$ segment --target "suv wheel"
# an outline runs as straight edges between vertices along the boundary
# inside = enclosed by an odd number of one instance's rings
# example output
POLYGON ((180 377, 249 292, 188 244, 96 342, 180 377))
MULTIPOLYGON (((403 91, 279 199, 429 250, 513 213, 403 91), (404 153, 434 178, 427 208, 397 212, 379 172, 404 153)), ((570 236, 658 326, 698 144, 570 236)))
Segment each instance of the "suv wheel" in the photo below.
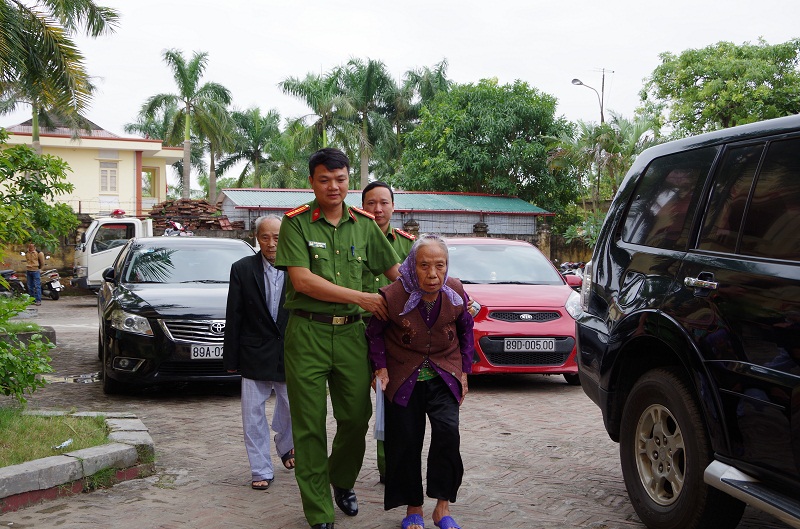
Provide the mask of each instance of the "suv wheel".
POLYGON ((703 480, 704 470, 712 459, 712 451, 695 396, 676 369, 655 369, 644 374, 634 385, 624 407, 620 435, 620 458, 624 478, 631 502, 643 523, 650 529, 694 529, 708 527, 723 529, 736 527, 744 511, 745 504, 705 484, 703 480))

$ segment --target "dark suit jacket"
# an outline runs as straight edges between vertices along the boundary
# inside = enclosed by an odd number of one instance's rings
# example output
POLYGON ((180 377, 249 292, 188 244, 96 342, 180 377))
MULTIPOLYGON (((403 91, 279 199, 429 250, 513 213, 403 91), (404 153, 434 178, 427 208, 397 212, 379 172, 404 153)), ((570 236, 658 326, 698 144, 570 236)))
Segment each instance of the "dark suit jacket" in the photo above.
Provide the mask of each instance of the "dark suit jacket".
POLYGON ((281 290, 277 323, 271 316, 267 307, 262 254, 258 254, 241 259, 232 265, 227 302, 223 361, 226 370, 238 370, 243 377, 256 380, 285 381, 284 358, 284 335, 289 313, 283 307, 285 299, 285 282, 288 274, 284 275, 284 284, 281 290))

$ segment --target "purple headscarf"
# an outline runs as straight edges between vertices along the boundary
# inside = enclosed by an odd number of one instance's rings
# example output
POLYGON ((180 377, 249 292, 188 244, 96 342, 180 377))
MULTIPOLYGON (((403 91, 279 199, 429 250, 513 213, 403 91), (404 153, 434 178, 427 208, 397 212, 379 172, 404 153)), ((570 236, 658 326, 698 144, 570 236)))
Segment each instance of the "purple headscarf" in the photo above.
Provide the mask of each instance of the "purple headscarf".
POLYGON ((405 290, 410 296, 405 305, 400 315, 407 314, 417 306, 426 292, 420 287, 416 269, 416 257, 419 247, 425 244, 440 244, 445 250, 448 260, 448 265, 441 290, 446 298, 455 306, 462 305, 464 301, 461 296, 446 284, 449 268, 449 254, 443 239, 440 236, 432 234, 425 234, 416 240, 411 249, 409 254, 399 268, 400 276, 399 278, 405 290))

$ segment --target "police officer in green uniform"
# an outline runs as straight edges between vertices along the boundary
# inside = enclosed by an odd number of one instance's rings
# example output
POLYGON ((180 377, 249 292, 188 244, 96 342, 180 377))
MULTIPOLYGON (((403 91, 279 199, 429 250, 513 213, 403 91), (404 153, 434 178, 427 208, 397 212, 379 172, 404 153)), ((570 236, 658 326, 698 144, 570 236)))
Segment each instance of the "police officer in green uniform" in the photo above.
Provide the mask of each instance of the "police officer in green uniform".
MULTIPOLYGON (((362 208, 373 215, 376 222, 387 238, 401 261, 405 259, 409 253, 415 237, 405 231, 393 228, 390 223, 394 208, 394 196, 391 187, 383 181, 373 181, 362 190, 362 208)), ((365 269, 361 288, 365 292, 378 292, 379 288, 389 284, 388 278, 382 274, 374 275, 365 269)), ((377 464, 381 483, 384 483, 385 469, 385 458, 383 440, 377 440, 377 464)), ((371 315, 364 314, 365 320, 371 315)))
POLYGON ((374 275, 383 273, 391 280, 397 279, 399 258, 369 213, 344 204, 349 182, 349 159, 338 149, 324 148, 313 154, 309 161, 309 180, 316 199, 287 213, 280 230, 276 267, 287 270, 290 278, 287 288, 285 308, 291 312, 286 331, 285 364, 295 447, 297 458, 295 471, 307 522, 315 529, 334 528, 334 513, 330 489, 333 485, 335 502, 346 515, 355 516, 359 510, 353 487, 363 462, 368 424, 372 409, 369 392, 371 379, 362 314, 364 310, 382 319, 387 319, 387 305, 380 294, 361 291, 364 268, 374 275), (328 388, 337 427, 328 457, 326 426, 328 388))

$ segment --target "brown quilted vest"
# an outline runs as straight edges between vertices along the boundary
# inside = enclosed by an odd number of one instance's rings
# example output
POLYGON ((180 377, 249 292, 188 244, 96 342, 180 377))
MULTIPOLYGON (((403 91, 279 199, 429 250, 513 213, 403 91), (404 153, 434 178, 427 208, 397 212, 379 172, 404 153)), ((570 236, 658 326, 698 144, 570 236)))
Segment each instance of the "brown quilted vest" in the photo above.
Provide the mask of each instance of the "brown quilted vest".
MULTIPOLYGON (((456 326, 456 320, 463 311, 463 305, 454 306, 445 297, 440 301, 441 307, 438 319, 429 330, 417 307, 406 314, 400 315, 409 296, 399 280, 381 289, 387 300, 390 323, 384 333, 389 384, 384 393, 392 400, 398 388, 411 376, 417 376, 417 370, 426 358, 441 369, 450 373, 460 382, 462 373, 462 362, 456 326)), ((447 284, 463 297, 463 287, 458 279, 448 278, 447 284)))

